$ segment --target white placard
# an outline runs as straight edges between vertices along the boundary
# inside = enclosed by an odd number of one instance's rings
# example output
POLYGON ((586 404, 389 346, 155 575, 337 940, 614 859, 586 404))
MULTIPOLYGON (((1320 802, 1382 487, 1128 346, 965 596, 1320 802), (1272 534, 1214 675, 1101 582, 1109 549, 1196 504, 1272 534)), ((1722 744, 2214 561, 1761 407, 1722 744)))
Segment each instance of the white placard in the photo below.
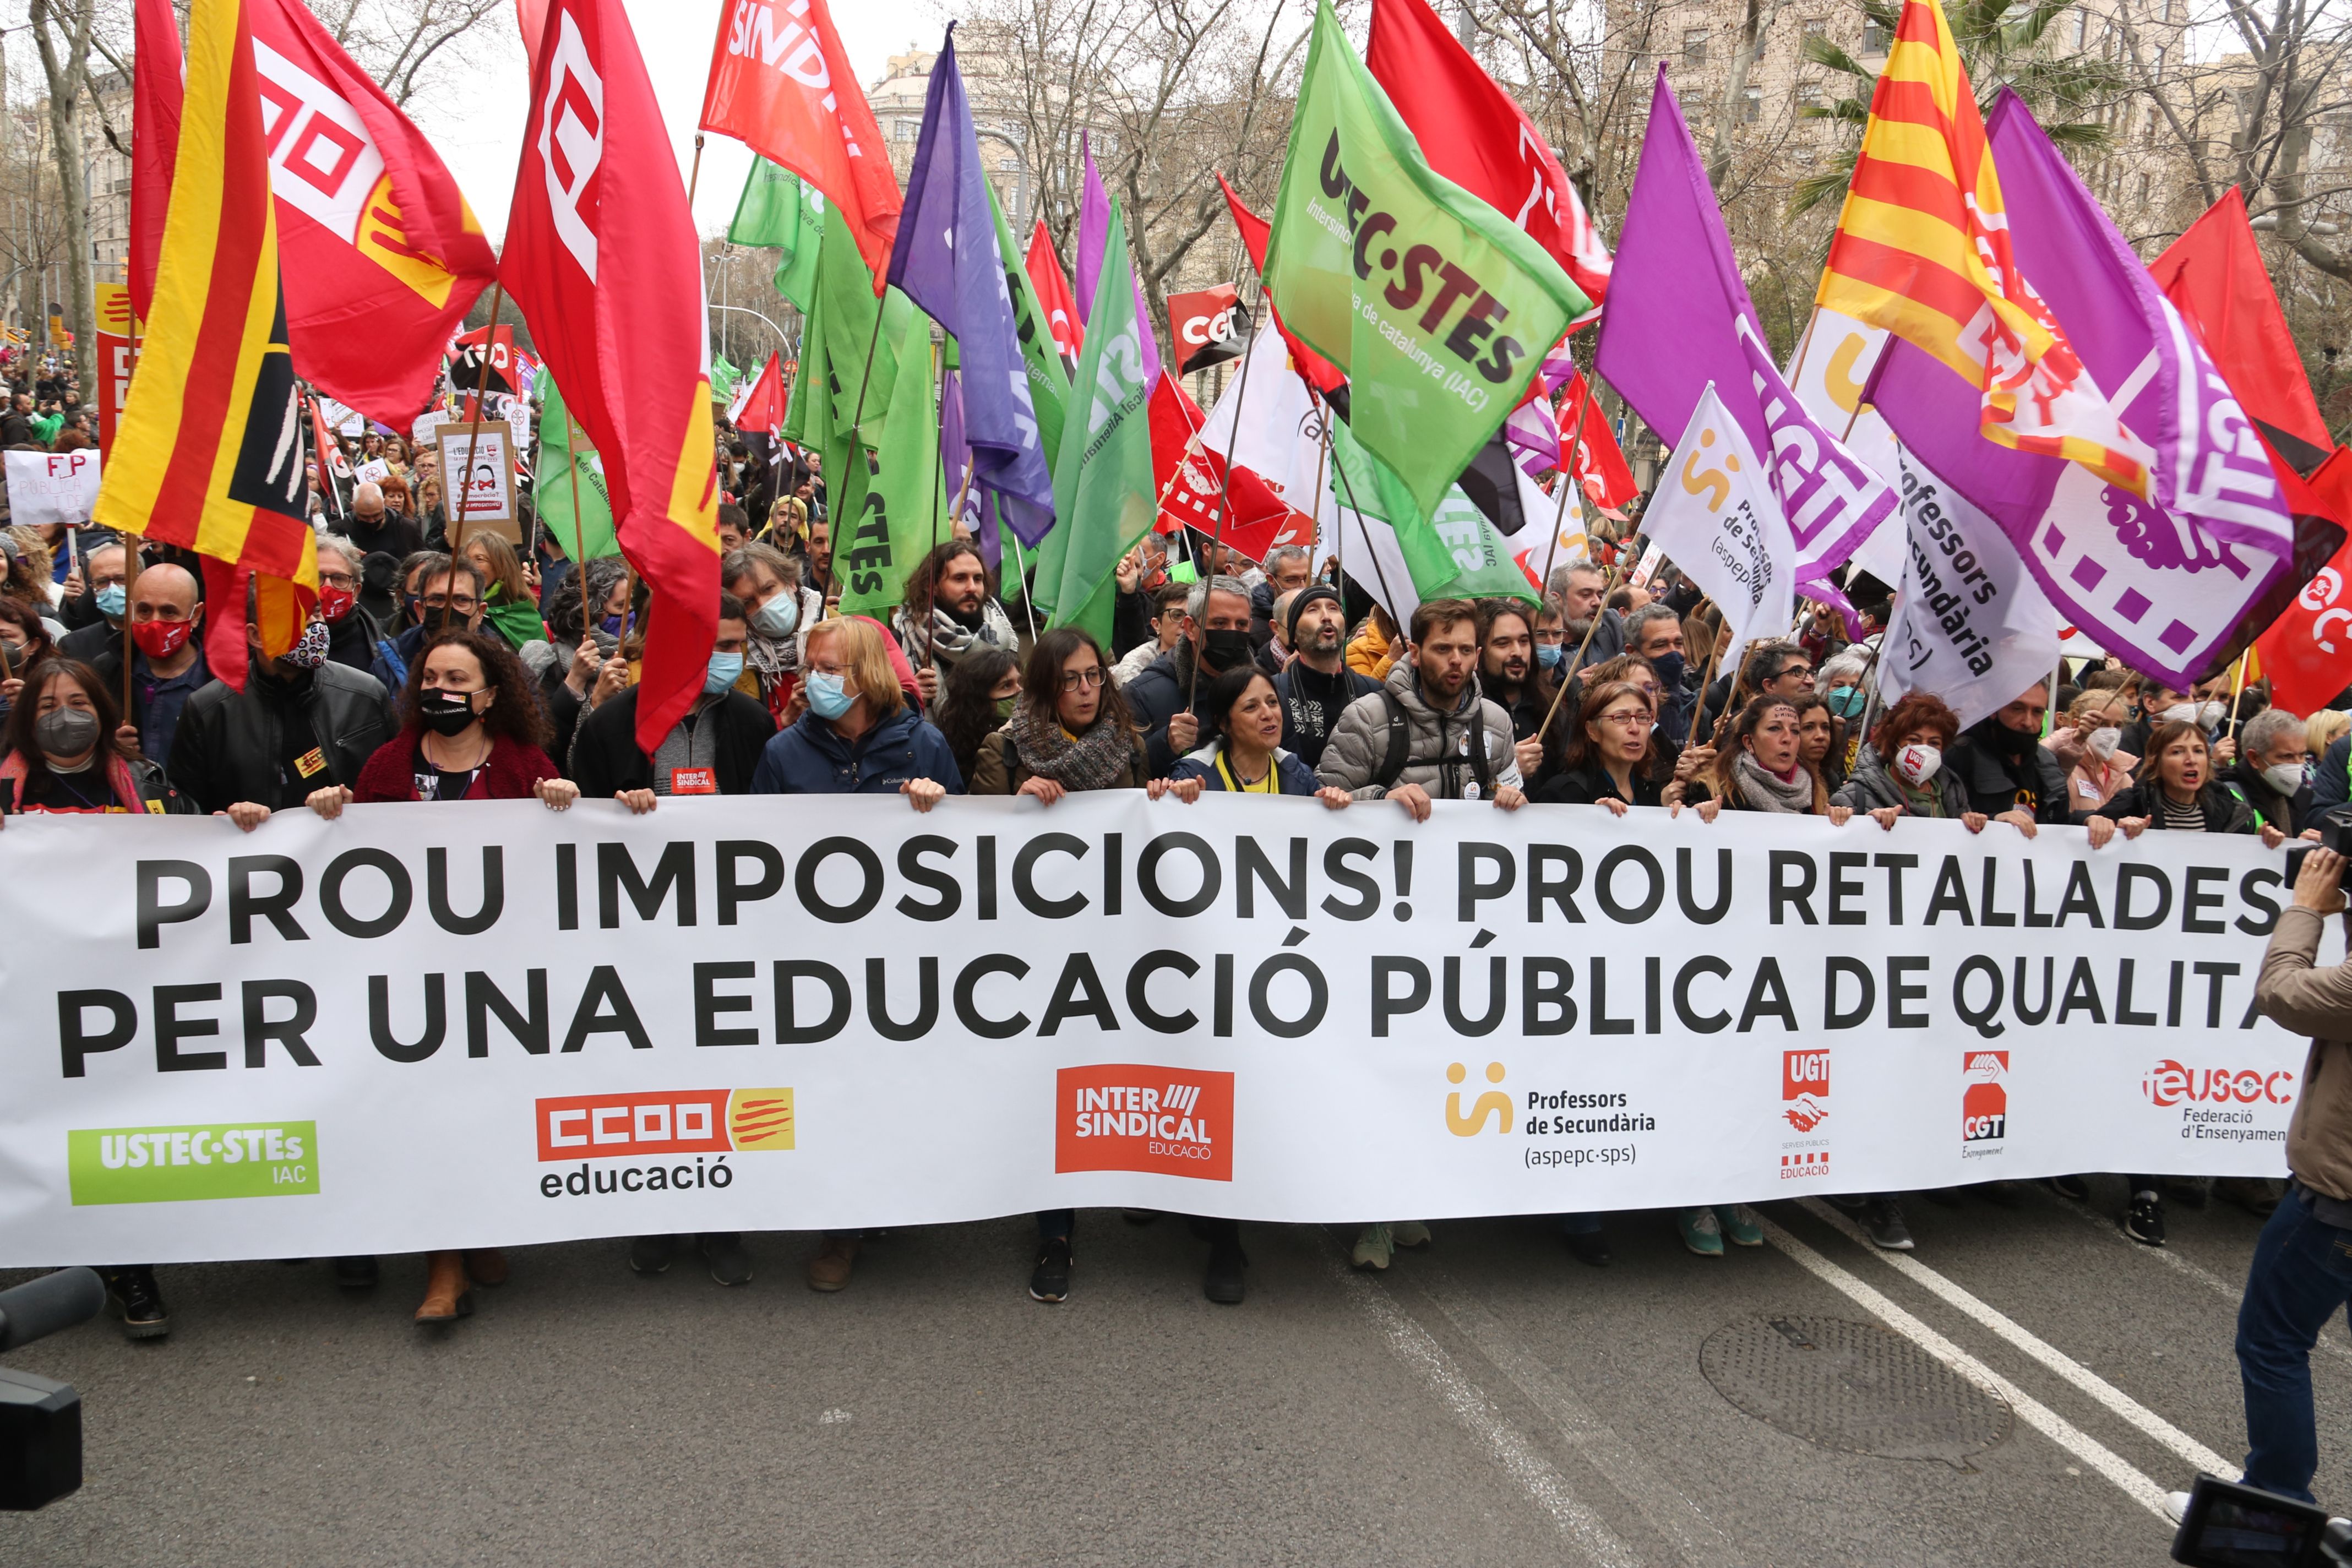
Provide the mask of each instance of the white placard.
POLYGON ((6 481, 11 522, 17 525, 80 524, 89 521, 100 489, 101 457, 94 447, 62 453, 7 451, 6 481))

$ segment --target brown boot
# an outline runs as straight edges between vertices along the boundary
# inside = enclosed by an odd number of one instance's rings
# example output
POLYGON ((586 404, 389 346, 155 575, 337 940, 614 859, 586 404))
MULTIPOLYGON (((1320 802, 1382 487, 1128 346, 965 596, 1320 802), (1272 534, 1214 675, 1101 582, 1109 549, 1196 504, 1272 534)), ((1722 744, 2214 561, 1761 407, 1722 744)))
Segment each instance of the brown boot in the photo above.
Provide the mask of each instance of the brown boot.
POLYGON ((463 1257, 465 1272, 473 1284, 488 1288, 502 1286, 509 1279, 509 1264, 502 1251, 494 1247, 465 1250, 463 1257))
POLYGON ((820 1251, 807 1265, 807 1281, 812 1289, 825 1292, 839 1291, 848 1283, 862 1239, 855 1235, 844 1237, 826 1237, 820 1251))
POLYGON ((419 1323, 445 1323, 471 1313, 472 1306, 462 1254, 456 1250, 440 1250, 428 1255, 428 1285, 426 1294, 415 1317, 419 1323))

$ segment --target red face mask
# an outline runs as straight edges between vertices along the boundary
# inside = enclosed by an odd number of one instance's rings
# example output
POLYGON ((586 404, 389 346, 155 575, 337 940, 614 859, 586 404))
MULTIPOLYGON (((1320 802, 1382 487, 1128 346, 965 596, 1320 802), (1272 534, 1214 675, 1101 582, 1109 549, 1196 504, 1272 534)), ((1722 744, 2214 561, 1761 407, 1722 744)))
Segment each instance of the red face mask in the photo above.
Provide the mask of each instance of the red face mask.
POLYGON ((186 643, 196 626, 194 621, 167 622, 158 620, 132 624, 131 634, 136 645, 152 659, 161 660, 171 658, 186 643))
POLYGON ((348 615, 355 602, 355 595, 338 587, 322 585, 320 591, 318 602, 320 614, 323 619, 331 623, 339 622, 348 615))

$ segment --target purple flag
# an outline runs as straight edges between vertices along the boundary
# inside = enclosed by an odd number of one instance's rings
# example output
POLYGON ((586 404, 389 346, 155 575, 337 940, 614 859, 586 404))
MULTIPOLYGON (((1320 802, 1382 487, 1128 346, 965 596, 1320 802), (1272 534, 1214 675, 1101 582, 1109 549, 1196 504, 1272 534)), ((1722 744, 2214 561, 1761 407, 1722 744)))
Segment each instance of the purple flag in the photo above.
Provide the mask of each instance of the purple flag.
POLYGON ((1979 437, 1978 394, 1927 354, 1892 338, 1866 394, 1916 458, 1999 522, 2062 615, 2141 672, 2182 688, 2221 668, 2274 617, 2341 541, 2341 530, 2318 519, 2295 519, 2250 422, 2188 327, 2126 242, 2013 92, 2004 92, 1987 126, 2018 264, 2064 328, 2095 384, 2109 392, 2126 428, 2154 448, 2152 502, 2105 483, 2079 464, 2000 447, 1979 437))
POLYGON ((974 485, 1001 495, 1016 532, 1032 544, 1050 529, 1053 514, 1053 489, 1001 258, 975 131, 957 62, 951 24, 929 77, 926 110, 887 277, 955 339, 963 380, 982 391, 963 408, 961 441, 971 448, 974 485))
POLYGON ((1772 489, 1784 510, 1796 546, 1795 588, 1807 596, 1843 605, 1829 576, 1899 503, 1895 491, 1806 411, 1772 363, 1702 163, 1661 66, 1642 156, 1623 223, 1597 353, 1597 369, 1662 437, 1677 443, 1710 383, 1757 454, 1767 454, 1772 489))
MULTIPOLYGON (((1091 155, 1089 136, 1082 131, 1084 176, 1075 284, 1081 321, 1092 320, 1092 305, 1108 243, 1111 202, 1091 155)), ((1131 276, 1135 312, 1139 335, 1144 384, 1148 387, 1156 385, 1162 369, 1151 316, 1139 277, 1131 276)))

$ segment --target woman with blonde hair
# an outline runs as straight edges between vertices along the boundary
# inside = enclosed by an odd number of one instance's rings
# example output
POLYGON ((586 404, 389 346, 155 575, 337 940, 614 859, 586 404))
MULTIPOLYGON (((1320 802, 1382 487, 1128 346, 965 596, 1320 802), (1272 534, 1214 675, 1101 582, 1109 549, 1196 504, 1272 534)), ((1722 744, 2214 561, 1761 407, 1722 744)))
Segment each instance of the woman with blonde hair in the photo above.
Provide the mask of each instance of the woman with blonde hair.
POLYGON ((2344 737, 2347 730, 2352 730, 2352 713, 2334 709, 2321 709, 2312 714, 2307 721, 2305 730, 2308 752, 2314 760, 2324 758, 2329 747, 2344 737))
POLYGON ((527 568, 513 545, 501 535, 484 527, 470 531, 458 553, 480 571, 486 585, 485 616, 502 638, 518 650, 529 643, 544 639, 548 634, 539 612, 533 573, 527 568))

